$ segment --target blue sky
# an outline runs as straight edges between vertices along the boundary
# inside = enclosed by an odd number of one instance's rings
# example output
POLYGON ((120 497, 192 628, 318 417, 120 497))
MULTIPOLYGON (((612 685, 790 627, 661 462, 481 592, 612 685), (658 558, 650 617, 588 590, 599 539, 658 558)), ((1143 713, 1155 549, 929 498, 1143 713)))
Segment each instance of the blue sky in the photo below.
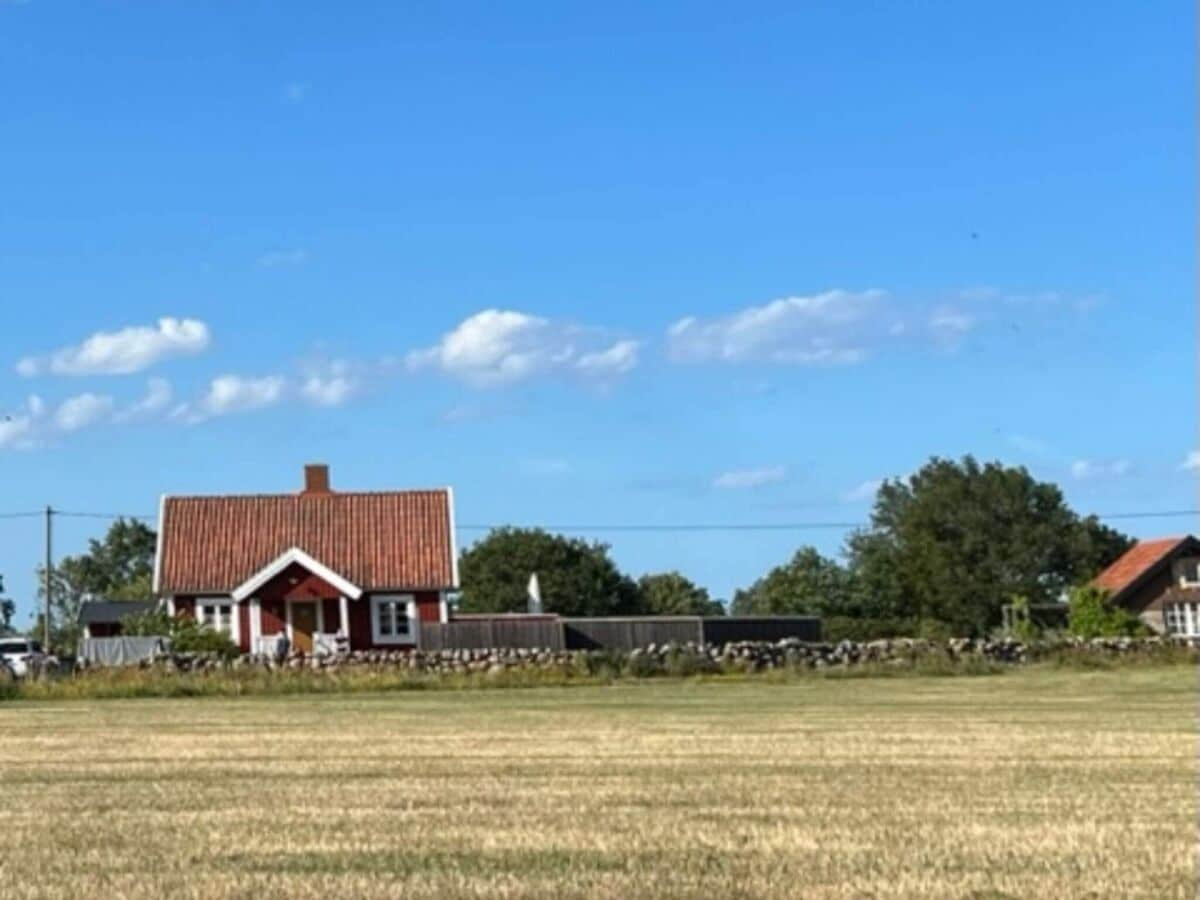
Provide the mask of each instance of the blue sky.
MULTIPOLYGON (((0 301, 6 314, 0 374, 0 513, 42 508, 153 514, 160 493, 293 491, 305 461, 330 462, 335 486, 360 490, 454 484, 460 523, 635 524, 859 522, 868 515, 872 482, 912 471, 932 454, 1002 459, 1062 484, 1076 509, 1103 514, 1195 506, 1195 415, 1193 13, 1191 4, 611 4, 133 4, 0 1, 0 166, 0 301)), ((843 529, 769 532, 597 533, 631 573, 677 568, 725 598, 808 541, 836 553, 843 529)), ((42 534, 37 519, 0 520, 0 570, 27 623, 42 534)), ((106 527, 102 519, 60 519, 55 550, 74 553, 106 527)), ((1190 519, 1120 520, 1135 535, 1197 529, 1190 519)))

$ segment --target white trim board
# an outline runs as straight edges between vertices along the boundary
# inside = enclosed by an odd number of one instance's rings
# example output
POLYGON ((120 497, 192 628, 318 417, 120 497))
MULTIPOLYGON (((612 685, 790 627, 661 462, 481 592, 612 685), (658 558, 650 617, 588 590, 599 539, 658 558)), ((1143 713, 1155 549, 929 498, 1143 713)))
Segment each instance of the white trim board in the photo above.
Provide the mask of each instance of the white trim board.
POLYGON ((261 569, 233 591, 231 595, 235 601, 240 602, 252 595, 256 590, 281 573, 290 565, 297 563, 326 582, 351 599, 357 599, 363 594, 362 590, 297 547, 292 547, 261 569))
POLYGON ((447 486, 446 490, 448 509, 448 523, 450 544, 452 581, 451 590, 458 590, 460 586, 456 522, 454 499, 454 491, 452 486, 447 486))
POLYGON ((164 539, 164 519, 166 503, 169 495, 163 494, 160 495, 157 528, 154 568, 152 578, 152 592, 156 596, 159 592, 164 539))

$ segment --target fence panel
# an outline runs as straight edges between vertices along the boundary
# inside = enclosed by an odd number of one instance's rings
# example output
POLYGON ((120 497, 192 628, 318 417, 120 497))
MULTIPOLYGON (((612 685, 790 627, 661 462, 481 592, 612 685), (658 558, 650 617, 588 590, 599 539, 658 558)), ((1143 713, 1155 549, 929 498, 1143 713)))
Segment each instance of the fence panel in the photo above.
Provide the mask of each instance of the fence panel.
POLYGON ((560 650, 564 645, 561 622, 551 619, 523 620, 484 619, 458 620, 447 623, 421 623, 418 643, 422 650, 434 651, 464 649, 541 649, 560 650))
POLYGON ((448 623, 422 623, 419 635, 420 649, 433 651, 463 649, 564 649, 628 651, 653 644, 705 642, 719 645, 739 641, 777 641, 788 637, 813 642, 821 640, 821 621, 815 617, 642 617, 570 618, 481 617, 454 620, 448 623))
POLYGON ((794 638, 807 642, 820 642, 822 633, 820 617, 780 616, 759 617, 710 617, 703 620, 704 639, 708 643, 717 645, 745 641, 775 642, 788 638, 794 638))
POLYGON ((632 617, 628 618, 579 618, 563 620, 567 649, 605 649, 625 651, 654 644, 700 642, 702 636, 701 619, 694 617, 632 617))

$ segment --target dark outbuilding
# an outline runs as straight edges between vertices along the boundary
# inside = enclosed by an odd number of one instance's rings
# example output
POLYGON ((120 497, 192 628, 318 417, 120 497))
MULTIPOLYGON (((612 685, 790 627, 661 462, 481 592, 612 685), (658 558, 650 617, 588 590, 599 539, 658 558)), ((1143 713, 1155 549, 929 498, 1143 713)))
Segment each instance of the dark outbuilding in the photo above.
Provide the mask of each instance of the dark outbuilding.
POLYGON ((122 621, 125 617, 154 611, 158 605, 156 601, 110 600, 87 600, 81 605, 78 621, 83 628, 84 638, 113 637, 122 635, 122 621))

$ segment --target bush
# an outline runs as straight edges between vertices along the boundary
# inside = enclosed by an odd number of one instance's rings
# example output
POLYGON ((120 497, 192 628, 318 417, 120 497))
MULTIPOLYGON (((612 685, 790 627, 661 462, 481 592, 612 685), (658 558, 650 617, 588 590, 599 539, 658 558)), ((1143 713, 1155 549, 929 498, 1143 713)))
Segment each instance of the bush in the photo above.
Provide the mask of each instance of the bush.
POLYGON ((706 655, 680 648, 674 648, 668 653, 665 663, 666 674, 675 677, 690 677, 703 674, 716 674, 719 670, 719 666, 706 655))
POLYGON ((1069 597, 1069 611, 1068 628, 1071 634, 1083 638, 1137 636, 1149 634, 1150 630, 1138 618, 1122 608, 1112 603, 1107 592, 1092 586, 1081 586, 1071 590, 1069 597))
POLYGON ((626 661, 625 671, 630 677, 641 678, 651 677, 663 674, 664 670, 656 655, 644 653, 631 653, 626 661))
POLYGON ((165 612, 158 610, 124 617, 121 621, 123 634, 134 636, 162 636, 170 639, 172 650, 183 653, 215 653, 230 660, 241 652, 229 637, 189 618, 171 616, 165 612))
POLYGON ((1018 594, 1013 596, 1009 606, 1010 630, 1002 636, 1014 638, 1023 642, 1028 643, 1038 640, 1042 637, 1042 629, 1033 619, 1028 597, 1018 594))
POLYGON ((926 640, 935 641, 946 641, 958 636, 950 624, 934 619, 923 619, 918 622, 917 631, 917 636, 926 640))

